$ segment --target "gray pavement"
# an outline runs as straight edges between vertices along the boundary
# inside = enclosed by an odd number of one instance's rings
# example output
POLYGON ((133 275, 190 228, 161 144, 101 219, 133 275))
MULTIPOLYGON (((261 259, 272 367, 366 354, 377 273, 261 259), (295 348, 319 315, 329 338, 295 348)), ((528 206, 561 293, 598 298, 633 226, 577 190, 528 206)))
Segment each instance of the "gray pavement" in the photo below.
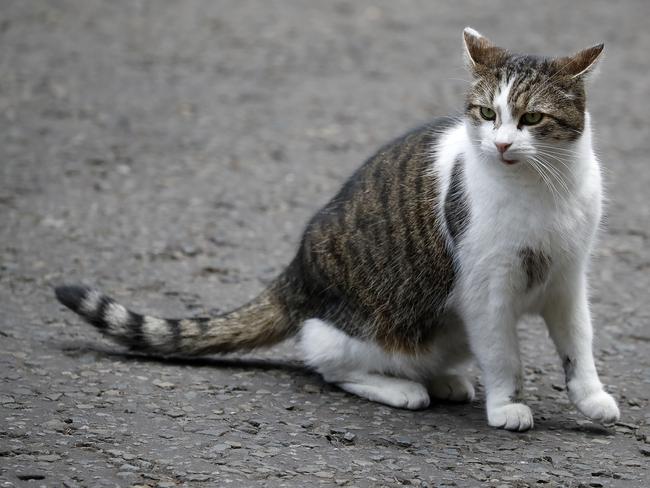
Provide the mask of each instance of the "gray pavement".
POLYGON ((620 2, 454 1, 195 1, 1 0, 0 11, 0 486, 402 486, 648 486, 650 443, 650 304, 649 162, 650 56, 650 3, 643 0, 620 2), (520 435, 492 429, 485 424, 481 389, 475 403, 462 406, 437 404, 422 412, 397 411, 344 394, 302 367, 292 344, 248 355, 185 361, 157 361, 126 354, 54 302, 52 284, 81 281, 98 286, 135 309, 174 316, 226 310, 255 295, 291 258, 305 221, 380 144, 431 117, 458 111, 467 75, 463 72, 460 39, 463 26, 473 26, 509 48, 558 55, 604 40, 607 54, 589 95, 598 148, 606 169, 609 210, 592 270, 593 310, 596 327, 596 357, 604 382, 621 403, 621 423, 608 430, 587 422, 567 403, 560 366, 543 326, 535 319, 521 325, 528 401, 535 411, 535 430, 520 435))

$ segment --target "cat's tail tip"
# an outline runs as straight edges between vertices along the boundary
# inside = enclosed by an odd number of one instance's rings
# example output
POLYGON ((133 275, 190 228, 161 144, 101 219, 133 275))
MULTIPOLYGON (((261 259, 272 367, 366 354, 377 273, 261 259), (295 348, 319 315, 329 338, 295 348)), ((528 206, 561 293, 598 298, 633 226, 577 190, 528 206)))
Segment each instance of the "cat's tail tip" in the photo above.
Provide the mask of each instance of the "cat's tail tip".
POLYGON ((81 285, 61 285, 55 287, 54 290, 57 300, 68 308, 76 312, 80 310, 83 301, 92 290, 89 287, 81 285))
POLYGON ((140 328, 144 317, 129 310, 117 303, 113 299, 94 289, 83 285, 61 285, 54 288, 57 300, 65 306, 82 317, 88 322, 108 335, 114 336, 130 336, 140 328))

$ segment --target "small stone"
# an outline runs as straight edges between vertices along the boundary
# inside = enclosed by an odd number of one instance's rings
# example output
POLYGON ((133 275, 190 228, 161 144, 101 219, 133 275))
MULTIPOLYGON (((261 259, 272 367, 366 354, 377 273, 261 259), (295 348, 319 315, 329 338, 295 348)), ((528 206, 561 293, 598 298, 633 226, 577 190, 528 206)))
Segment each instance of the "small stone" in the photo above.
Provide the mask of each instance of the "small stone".
POLYGON ((303 391, 307 392, 308 393, 320 393, 321 390, 320 389, 318 386, 310 384, 307 384, 303 386, 303 391))
POLYGON ((502 459, 497 458, 493 457, 487 457, 485 460, 486 463, 491 464, 495 464, 500 465, 507 464, 507 462, 502 459))
POLYGON ((185 416, 186 414, 185 412, 179 409, 172 409, 165 412, 166 415, 173 418, 177 418, 185 416))
MULTIPOLYGON (((229 431, 229 429, 210 428, 212 429, 206 429, 195 432, 198 434, 212 436, 218 437, 229 431)), ((174 436, 169 436, 172 437, 174 436)))
POLYGON ((408 447, 412 446, 412 442, 409 438, 401 436, 396 438, 395 439, 395 443, 401 447, 408 447))
POLYGON ((334 477, 334 473, 326 471, 319 471, 314 473, 314 476, 321 478, 332 478, 334 477))
POLYGON ((621 464, 625 466, 632 467, 641 467, 642 465, 640 462, 632 460, 626 460, 628 461, 623 461, 621 464))
POLYGON ((70 426, 60 420, 56 419, 52 419, 40 425, 45 430, 52 430, 58 432, 63 432, 70 428, 70 426))
POLYGON ((374 465, 375 464, 371 461, 369 461, 357 459, 352 461, 353 463, 362 467, 369 467, 374 465))
POLYGON ((187 480, 189 481, 198 482, 208 481, 211 477, 205 474, 195 473, 197 474, 191 474, 187 476, 187 480))
POLYGON ((136 475, 134 472, 130 471, 120 471, 115 475, 121 478, 129 478, 133 479, 137 476, 136 475))
POLYGON ((343 441, 344 441, 348 443, 354 443, 356 439, 357 436, 355 434, 350 432, 346 432, 343 436, 343 441))
POLYGON ((649 447, 641 446, 640 448, 639 446, 639 451, 644 455, 646 456, 650 456, 650 449, 649 447))
POLYGON ((549 473, 550 474, 565 480, 569 479, 574 477, 572 473, 566 470, 558 469, 554 469, 556 470, 550 470, 549 473))
POLYGON ((14 403, 15 401, 14 397, 13 397, 9 395, 0 395, 0 404, 3 404, 14 403))
POLYGON ((61 459, 62 458, 58 455, 54 454, 51 454, 47 455, 43 455, 37 456, 37 460, 40 461, 49 462, 53 462, 61 459))
POLYGON ((163 389, 174 389, 176 385, 173 383, 165 381, 155 380, 152 383, 153 385, 163 389))

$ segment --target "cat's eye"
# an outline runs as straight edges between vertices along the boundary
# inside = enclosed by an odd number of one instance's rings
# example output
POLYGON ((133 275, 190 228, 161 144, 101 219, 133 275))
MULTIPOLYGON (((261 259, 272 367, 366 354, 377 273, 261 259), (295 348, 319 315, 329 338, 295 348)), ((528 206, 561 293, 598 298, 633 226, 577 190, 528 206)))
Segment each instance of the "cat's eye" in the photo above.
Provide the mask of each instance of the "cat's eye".
POLYGON ((497 119, 496 118, 496 114, 494 110, 488 107, 482 106, 480 108, 480 114, 482 118, 489 121, 497 119))
POLYGON ((527 113, 526 113, 521 117, 520 122, 524 125, 533 125, 537 124, 542 120, 543 116, 543 114, 539 112, 529 112, 527 113))

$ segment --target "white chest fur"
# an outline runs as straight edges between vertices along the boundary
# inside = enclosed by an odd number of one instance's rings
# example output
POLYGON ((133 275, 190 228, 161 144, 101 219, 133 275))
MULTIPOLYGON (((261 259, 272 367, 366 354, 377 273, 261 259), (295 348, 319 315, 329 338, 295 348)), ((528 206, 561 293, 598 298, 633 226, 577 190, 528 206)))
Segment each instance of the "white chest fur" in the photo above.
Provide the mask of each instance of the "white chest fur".
MULTIPOLYGON (((546 176, 546 181, 523 162, 510 166, 496 160, 487 160, 474 149, 465 124, 461 123, 442 137, 434 153, 436 159, 435 168, 441 187, 441 194, 443 203, 451 187, 451 175, 455 164, 463 164, 463 187, 469 218, 461 240, 449 243, 454 249, 460 272, 455 300, 466 301, 490 288, 506 294, 502 299, 516 302, 519 313, 536 311, 553 276, 567 267, 585 267, 601 214, 601 183, 599 166, 592 149, 587 117, 587 129, 582 137, 574 144, 570 159, 565 157, 546 176), (544 273, 531 282, 530 266, 544 267, 531 271, 544 273)), ((445 220, 444 205, 440 205, 441 219, 445 220)))

